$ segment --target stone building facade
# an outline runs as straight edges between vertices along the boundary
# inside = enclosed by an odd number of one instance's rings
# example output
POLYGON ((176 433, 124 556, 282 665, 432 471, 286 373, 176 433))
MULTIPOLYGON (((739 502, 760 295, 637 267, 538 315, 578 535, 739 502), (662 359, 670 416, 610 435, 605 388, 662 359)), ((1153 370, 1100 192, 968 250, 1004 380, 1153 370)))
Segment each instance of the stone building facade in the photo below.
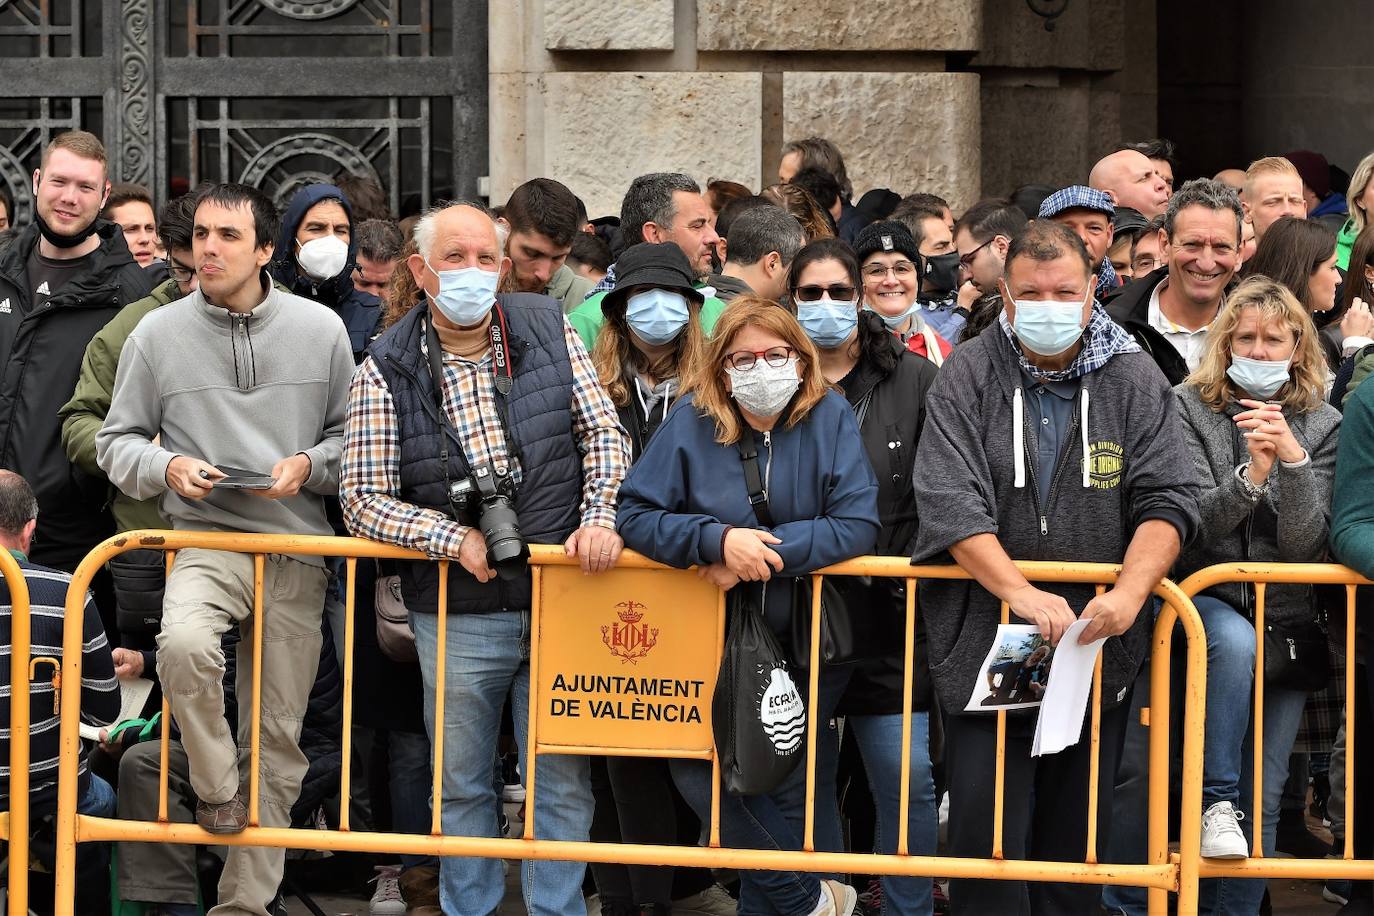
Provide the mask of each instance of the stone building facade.
POLYGON ((834 140, 844 153, 856 194, 873 187, 941 193, 959 211, 985 194, 1005 194, 1023 182, 1083 182, 1093 161, 1123 140, 1154 136, 1156 95, 1155 0, 868 0, 502 0, 489 5, 489 198, 501 202, 518 183, 537 174, 558 177, 582 194, 592 215, 618 212, 622 192, 635 175, 652 170, 686 171, 698 179, 727 178, 757 188, 775 181, 781 145, 787 140, 818 134, 834 140), (1062 9, 1050 31, 1033 7, 1062 9))

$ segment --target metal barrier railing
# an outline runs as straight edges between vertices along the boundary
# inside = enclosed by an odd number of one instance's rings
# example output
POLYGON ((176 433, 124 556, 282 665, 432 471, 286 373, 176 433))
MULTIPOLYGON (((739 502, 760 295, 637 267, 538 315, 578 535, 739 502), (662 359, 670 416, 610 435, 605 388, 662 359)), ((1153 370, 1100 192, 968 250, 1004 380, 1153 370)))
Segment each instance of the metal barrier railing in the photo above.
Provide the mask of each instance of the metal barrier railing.
POLYGON ((1340 859, 1309 859, 1266 857, 1262 848, 1263 806, 1263 739, 1265 586, 1274 584, 1343 585, 1346 598, 1345 645, 1345 693, 1348 712, 1361 685, 1356 685, 1356 586, 1374 583, 1342 565, 1314 563, 1232 563, 1207 567, 1186 578, 1179 587, 1191 598, 1219 584, 1246 583, 1255 585, 1254 627, 1256 634, 1256 660, 1253 691, 1253 776, 1251 814, 1252 845, 1250 858, 1238 860, 1200 859, 1200 877, 1374 880, 1374 861, 1354 859, 1356 747, 1356 716, 1345 715, 1346 743, 1344 848, 1340 859))
POLYGON ((10 621, 10 773, 8 783, 8 811, 0 813, 0 836, 8 841, 8 911, 13 916, 27 916, 28 887, 30 758, 29 727, 31 711, 30 680, 31 630, 30 601, 27 582, 17 561, 7 550, 0 549, 0 569, 9 593, 10 621))
MULTIPOLYGON (((709 736, 709 703, 724 640, 725 601, 713 586, 688 614, 688 583, 700 583, 692 573, 672 570, 627 551, 612 573, 586 578, 559 547, 534 547, 526 824, 523 839, 443 836, 440 823, 444 741, 433 742, 433 834, 357 833, 349 827, 354 583, 358 558, 425 559, 422 554, 358 539, 186 532, 131 532, 100 544, 78 567, 69 595, 62 677, 68 683, 80 683, 80 603, 92 576, 113 556, 134 549, 165 550, 170 565, 177 550, 193 547, 255 555, 254 614, 263 613, 263 573, 266 554, 345 557, 347 573, 340 826, 336 831, 260 827, 258 796, 262 628, 255 625, 250 751, 249 827, 240 834, 212 837, 195 825, 167 822, 168 727, 162 733, 158 822, 137 822, 77 815, 79 690, 63 692, 55 913, 72 914, 77 843, 110 840, 260 846, 436 855, 925 876, 1126 885, 1149 888, 1151 914, 1164 914, 1169 890, 1179 893, 1179 912, 1195 911, 1200 860, 1194 855, 1170 856, 1167 846, 1169 671, 1174 624, 1180 621, 1187 641, 1187 682, 1184 712, 1181 849, 1199 849, 1206 650, 1201 621, 1186 594, 1166 579, 1153 590, 1164 604, 1154 626, 1150 760, 1149 861, 1143 864, 1108 864, 1099 862, 1096 829, 1101 661, 1094 674, 1087 854, 1083 863, 1004 859, 1002 845, 1006 711, 998 711, 993 857, 984 859, 907 855, 911 688, 919 579, 971 579, 957 566, 912 566, 904 558, 864 557, 816 572, 817 587, 825 575, 886 577, 906 580, 904 739, 901 766, 902 798, 897 855, 876 855, 813 851, 817 717, 808 715, 804 849, 797 851, 720 848, 719 779, 714 782, 708 847, 654 846, 535 839, 536 758, 541 754, 574 753, 710 759, 719 775, 714 747, 699 741, 687 747, 653 745, 645 740, 596 740, 591 727, 563 739, 545 711, 546 653, 580 637, 558 628, 580 610, 582 589, 599 588, 597 602, 635 576, 676 574, 673 617, 693 617, 716 636, 695 680, 706 701, 702 725, 709 736)), ((1116 581, 1118 565, 1025 562, 1016 564, 1029 581, 1098 585, 1099 593, 1116 581)), ((625 608, 622 624, 601 627, 601 639, 624 666, 646 635, 634 600, 610 605, 625 608)), ((816 709, 821 588, 814 588, 808 709, 816 709)), ((437 627, 435 724, 442 729, 446 626, 437 627)), ((440 561, 439 610, 447 604, 447 561, 440 561)), ((163 723, 171 721, 165 699, 163 723)))

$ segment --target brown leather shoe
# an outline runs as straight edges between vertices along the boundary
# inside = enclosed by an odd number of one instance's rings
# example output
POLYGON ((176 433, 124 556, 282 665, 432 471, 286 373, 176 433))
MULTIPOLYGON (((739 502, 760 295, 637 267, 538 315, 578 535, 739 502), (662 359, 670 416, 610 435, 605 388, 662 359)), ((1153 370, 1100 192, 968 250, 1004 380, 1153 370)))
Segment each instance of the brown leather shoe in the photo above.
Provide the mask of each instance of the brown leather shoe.
POLYGON ((408 908, 408 913, 429 913, 426 908, 433 907, 435 915, 440 912, 439 873, 437 866, 425 865, 406 869, 399 878, 400 890, 408 908))
POLYGON ((196 822, 210 834, 224 835, 241 833, 248 825, 248 812, 241 792, 236 792, 232 798, 224 803, 214 804, 198 800, 196 808, 196 822))

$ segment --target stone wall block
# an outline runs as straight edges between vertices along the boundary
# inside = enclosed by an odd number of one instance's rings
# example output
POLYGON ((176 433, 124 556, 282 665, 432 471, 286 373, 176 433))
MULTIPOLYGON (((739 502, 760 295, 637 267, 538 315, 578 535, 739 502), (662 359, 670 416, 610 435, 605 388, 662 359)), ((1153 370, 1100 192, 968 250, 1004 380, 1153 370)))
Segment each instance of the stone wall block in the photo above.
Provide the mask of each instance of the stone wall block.
POLYGON ((672 50, 674 46, 674 0, 544 0, 544 21, 545 47, 549 50, 672 50))
POLYGON ((544 74, 544 174, 557 177, 582 197, 591 216, 618 214, 625 191, 635 176, 654 171, 683 171, 703 183, 709 177, 724 178, 759 187, 762 120, 762 76, 758 73, 683 72, 558 72, 544 74))
POLYGON ((697 0, 697 48, 715 51, 857 50, 936 51, 976 50, 980 45, 982 26, 982 0, 870 0, 860 3, 849 0, 697 0))
POLYGON ((984 195, 1007 196, 1019 185, 1041 183, 1059 187, 1086 183, 1094 148, 1091 93, 1088 87, 1058 88, 984 85, 981 96, 984 131, 982 179, 984 195))
POLYGON ((1043 18, 1033 13, 1023 0, 983 0, 983 44, 971 61, 973 67, 1050 68, 1086 70, 1115 70, 1124 65, 1123 43, 1127 40, 1124 27, 1126 0, 1072 0, 1063 14, 1054 21, 1054 31, 1045 31, 1043 18))
POLYGON ((784 132, 787 139, 818 135, 833 139, 842 150, 856 199, 869 189, 886 187, 904 196, 919 191, 937 193, 947 198, 956 213, 976 201, 980 193, 980 128, 979 77, 972 73, 888 73, 791 72, 784 75, 784 132))

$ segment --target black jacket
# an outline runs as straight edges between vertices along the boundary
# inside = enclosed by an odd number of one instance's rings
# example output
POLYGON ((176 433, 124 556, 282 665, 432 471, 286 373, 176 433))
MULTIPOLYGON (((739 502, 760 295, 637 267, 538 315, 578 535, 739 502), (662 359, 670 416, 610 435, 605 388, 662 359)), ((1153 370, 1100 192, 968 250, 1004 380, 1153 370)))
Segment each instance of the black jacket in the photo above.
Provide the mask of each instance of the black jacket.
POLYGON ((113 533, 113 522, 107 510, 107 483, 70 464, 62 447, 59 411, 73 395, 87 344, 124 306, 151 293, 150 276, 133 260, 118 224, 100 220, 97 230, 101 243, 86 273, 73 279, 44 305, 32 312, 26 262, 40 238, 36 224, 26 227, 0 254, 0 362, 0 465, 27 478, 39 501, 38 535, 32 554, 36 563, 71 570, 96 543, 113 533))
POLYGON ((368 343, 377 332, 381 318, 380 299, 356 289, 352 280, 357 257, 356 226, 350 204, 338 188, 327 183, 305 187, 294 196, 284 215, 270 270, 271 276, 293 293, 325 305, 336 311, 346 326, 356 362, 360 362, 368 343), (317 282, 300 271, 296 261, 296 234, 305 215, 315 204, 328 199, 340 200, 350 222, 350 237, 347 260, 341 272, 334 277, 317 282))
POLYGON ((1154 289, 1168 278, 1168 268, 1167 264, 1146 276, 1135 280, 1121 287, 1102 302, 1113 320, 1130 332, 1142 349, 1153 358, 1172 386, 1180 384, 1190 372, 1183 357, 1164 336, 1148 323, 1148 308, 1154 289))
MULTIPOLYGON (((907 351, 896 337, 888 334, 896 364, 886 369, 864 356, 844 382, 844 395, 856 412, 866 399, 860 430, 864 448, 877 478, 880 527, 876 553, 886 556, 910 555, 917 530, 915 487, 919 485, 920 471, 915 465, 915 453, 925 416, 926 394, 938 376, 936 366, 925 358, 907 351)), ((901 580, 886 579, 835 581, 845 593, 850 612, 870 617, 871 625, 856 630, 870 649, 867 660, 858 664, 838 709, 843 714, 888 714, 901 713, 905 630, 905 585, 901 580)), ((913 678, 913 708, 928 709, 931 691, 925 628, 918 613, 913 678)), ((873 314, 864 320, 879 321, 873 314)))

